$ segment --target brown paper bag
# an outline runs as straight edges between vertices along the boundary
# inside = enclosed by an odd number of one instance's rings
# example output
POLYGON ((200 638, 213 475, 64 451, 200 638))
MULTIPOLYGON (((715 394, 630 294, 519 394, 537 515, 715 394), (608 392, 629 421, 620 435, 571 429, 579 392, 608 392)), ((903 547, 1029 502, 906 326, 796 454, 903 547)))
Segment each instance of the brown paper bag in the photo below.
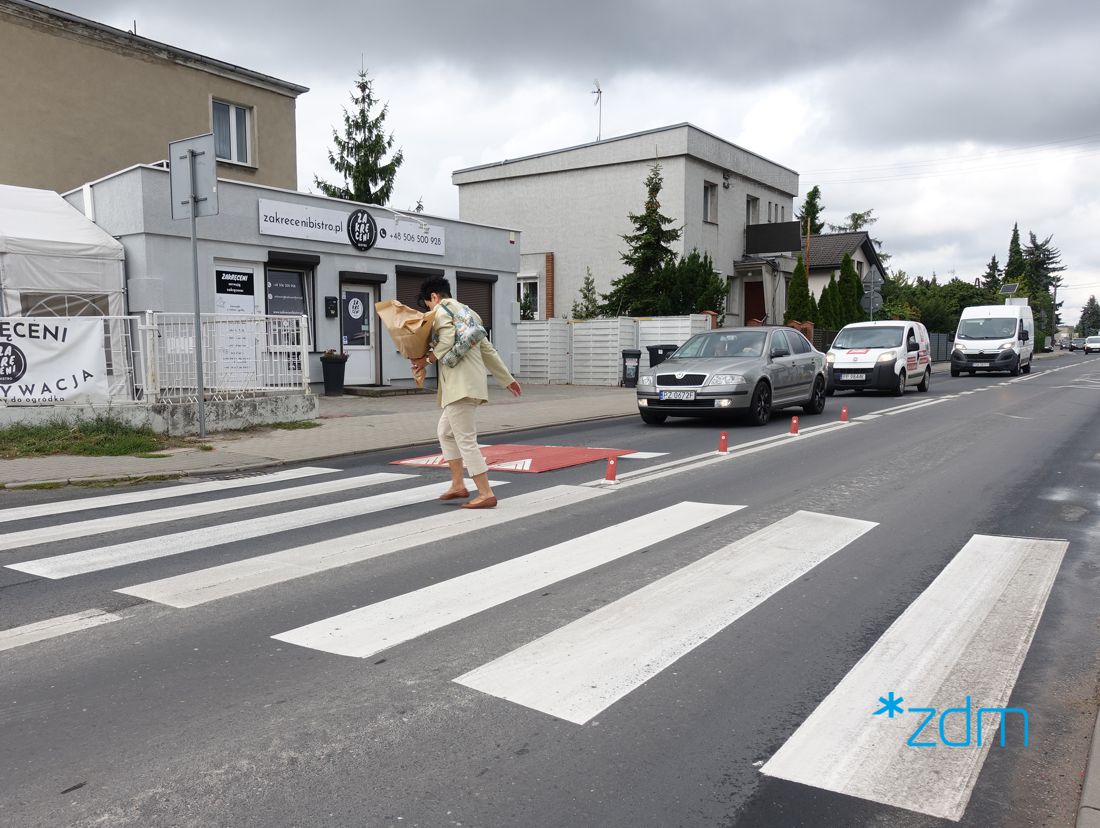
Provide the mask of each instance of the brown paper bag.
MULTIPOLYGON (((425 356, 429 349, 435 311, 422 312, 409 307, 396 300, 386 300, 375 304, 379 318, 391 337, 399 353, 407 358, 412 359, 425 356)), ((413 370, 413 377, 419 387, 424 387, 424 371, 413 370)))

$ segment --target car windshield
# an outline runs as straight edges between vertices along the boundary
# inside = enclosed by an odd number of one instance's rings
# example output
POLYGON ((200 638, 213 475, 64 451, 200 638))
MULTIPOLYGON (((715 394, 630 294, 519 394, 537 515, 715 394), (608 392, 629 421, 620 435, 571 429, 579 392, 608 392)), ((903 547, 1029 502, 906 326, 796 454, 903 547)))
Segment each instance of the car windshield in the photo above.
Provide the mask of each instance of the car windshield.
POLYGON ((838 335, 830 347, 843 349, 900 347, 905 328, 898 326, 884 326, 882 327, 862 327, 844 328, 838 335))
POLYGON ((1094 336, 1088 337, 1085 341, 1089 344, 1095 344, 1100 343, 1100 336, 1094 336))
POLYGON ((766 331, 719 331, 698 335, 689 340, 675 352, 674 356, 678 358, 721 358, 760 357, 763 353, 766 331))
POLYGON ((1015 337, 1017 329, 1017 319, 1011 318, 990 317, 992 318, 967 319, 961 320, 958 329, 957 338, 964 339, 1001 339, 1015 337))

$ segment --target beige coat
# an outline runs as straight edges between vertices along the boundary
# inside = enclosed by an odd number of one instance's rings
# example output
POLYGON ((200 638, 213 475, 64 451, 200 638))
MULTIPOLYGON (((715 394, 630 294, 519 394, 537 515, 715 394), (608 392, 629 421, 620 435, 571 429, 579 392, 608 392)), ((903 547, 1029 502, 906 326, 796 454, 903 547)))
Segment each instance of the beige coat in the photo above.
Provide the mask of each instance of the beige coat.
MULTIPOLYGON (((487 369, 502 386, 506 387, 515 381, 498 353, 486 338, 480 342, 479 347, 469 350, 453 368, 439 362, 437 368, 439 377, 438 390, 438 401, 441 408, 459 400, 468 398, 484 402, 488 400, 487 369)), ((435 314, 433 325, 433 352, 437 361, 452 348, 455 338, 455 328, 452 316, 440 308, 435 314)), ((446 298, 439 304, 446 304, 457 314, 461 305, 455 299, 446 298)), ((471 310, 480 323, 480 318, 471 310)))

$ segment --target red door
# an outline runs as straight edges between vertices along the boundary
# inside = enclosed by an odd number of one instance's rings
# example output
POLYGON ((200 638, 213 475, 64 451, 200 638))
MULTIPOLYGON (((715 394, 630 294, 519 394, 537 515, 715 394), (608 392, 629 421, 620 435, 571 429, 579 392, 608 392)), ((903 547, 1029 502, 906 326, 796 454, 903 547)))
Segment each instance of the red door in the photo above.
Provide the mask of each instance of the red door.
POLYGON ((744 282, 744 306, 745 312, 744 323, 748 324, 753 321, 763 321, 766 315, 765 304, 764 287, 762 282, 744 282))

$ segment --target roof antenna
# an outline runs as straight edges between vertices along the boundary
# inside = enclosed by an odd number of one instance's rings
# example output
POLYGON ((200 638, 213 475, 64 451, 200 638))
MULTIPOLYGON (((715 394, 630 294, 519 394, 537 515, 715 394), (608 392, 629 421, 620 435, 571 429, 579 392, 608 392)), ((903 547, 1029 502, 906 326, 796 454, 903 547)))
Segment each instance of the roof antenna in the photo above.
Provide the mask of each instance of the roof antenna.
POLYGON ((594 83, 595 89, 590 93, 596 96, 595 97, 594 105, 598 106, 599 110, 598 115, 598 127, 597 142, 601 141, 602 131, 602 91, 598 79, 594 79, 594 83))

